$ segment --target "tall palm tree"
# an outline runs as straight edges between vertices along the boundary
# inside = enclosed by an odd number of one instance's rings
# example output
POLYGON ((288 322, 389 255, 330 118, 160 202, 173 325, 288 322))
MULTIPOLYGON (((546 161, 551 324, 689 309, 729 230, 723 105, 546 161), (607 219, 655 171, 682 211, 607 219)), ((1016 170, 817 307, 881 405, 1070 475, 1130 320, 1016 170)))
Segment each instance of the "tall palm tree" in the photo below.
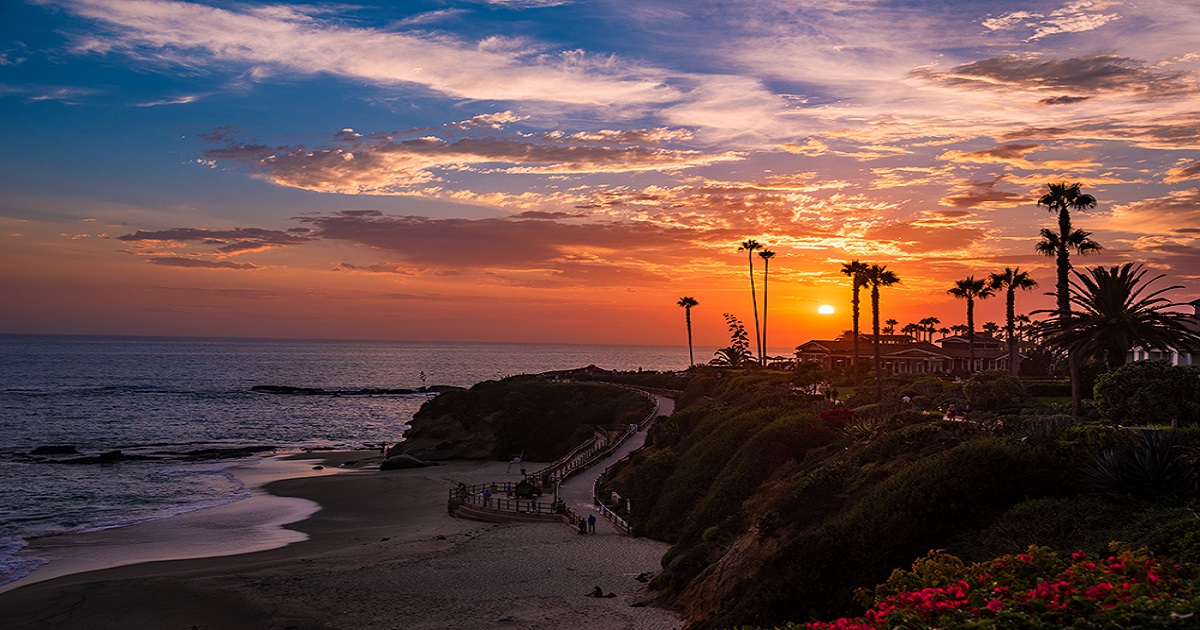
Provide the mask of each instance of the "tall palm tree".
POLYGON ((868 265, 857 260, 843 264, 840 272, 852 279, 852 299, 853 345, 854 353, 852 366, 853 372, 853 382, 856 387, 860 382, 859 358, 860 302, 860 289, 866 284, 865 274, 869 268, 868 265))
POLYGON ((1072 301, 1080 310, 1067 319, 1052 319, 1043 326, 1044 337, 1052 344, 1085 357, 1102 359, 1110 371, 1125 364, 1130 349, 1139 346, 1167 351, 1181 346, 1200 342, 1200 336, 1185 324, 1191 317, 1183 313, 1165 310, 1181 306, 1163 297, 1164 293, 1182 287, 1175 285, 1151 290, 1151 285, 1166 275, 1162 273, 1146 281, 1147 270, 1140 264, 1131 262, 1120 266, 1088 268, 1087 273, 1073 272, 1076 278, 1072 282, 1072 301))
POLYGON ((685 296, 679 299, 677 304, 685 309, 685 316, 688 338, 689 360, 689 367, 696 365, 694 361, 692 327, 690 312, 691 308, 698 305, 698 301, 691 297, 685 296))
MULTIPOLYGON (((1071 211, 1082 211, 1094 208, 1098 202, 1093 196, 1081 192, 1081 184, 1061 182, 1048 184, 1048 192, 1036 201, 1038 205, 1057 215, 1058 231, 1054 252, 1056 260, 1056 317, 1065 320, 1070 317, 1070 293, 1069 280, 1071 244, 1073 240, 1079 243, 1086 241, 1094 246, 1094 251, 1099 250, 1099 245, 1089 239, 1088 233, 1072 228, 1070 216, 1071 211)), ((1068 366, 1072 384, 1072 415, 1077 418, 1082 415, 1082 381, 1080 377, 1078 358, 1068 351, 1068 366)), ((1045 240, 1037 246, 1038 251, 1045 253, 1042 245, 1050 240, 1045 240)), ((1046 239, 1048 230, 1042 230, 1042 237, 1046 239)), ((1076 248, 1077 253, 1086 253, 1076 248)))
POLYGON ((773 251, 764 249, 758 252, 759 257, 763 259, 764 263, 764 302, 762 312, 762 332, 760 346, 760 363, 765 365, 767 352, 768 348, 767 343, 767 334, 768 288, 769 262, 775 255, 773 251))
POLYGON ((887 270, 886 265, 879 265, 875 264, 870 266, 864 274, 867 282, 871 288, 874 369, 876 382, 876 399, 882 399, 882 366, 880 354, 880 329, 879 288, 900 283, 900 279, 894 272, 887 270))
POLYGON ((946 292, 957 298, 965 299, 967 303, 967 319, 966 326, 967 330, 969 362, 967 372, 975 372, 974 325, 974 306, 975 300, 982 300, 994 296, 994 291, 984 278, 976 279, 973 275, 955 282, 955 286, 946 292))
POLYGON ((901 328, 901 332, 910 336, 919 341, 922 339, 925 328, 918 323, 910 323, 901 328))
POLYGON ((746 251, 748 256, 750 282, 755 324, 755 337, 759 358, 763 356, 761 335, 759 325, 759 318, 757 306, 756 290, 754 285, 753 262, 753 253, 764 247, 754 239, 748 239, 739 246, 738 251, 746 251))
POLYGON ((991 287, 996 290, 1004 289, 1006 293, 1006 331, 1009 360, 1009 367, 1012 374, 1019 374, 1019 356, 1016 332, 1015 295, 1017 290, 1029 291, 1037 287, 1038 283, 1030 277, 1028 273, 1018 268, 1006 267, 1003 273, 992 273, 989 277, 991 287))
POLYGON ((895 331, 895 328, 899 321, 895 319, 888 319, 884 322, 885 324, 883 330, 884 334, 892 335, 895 331))
POLYGON ((939 328, 937 332, 940 334, 942 339, 944 339, 953 331, 947 327, 943 327, 939 328))

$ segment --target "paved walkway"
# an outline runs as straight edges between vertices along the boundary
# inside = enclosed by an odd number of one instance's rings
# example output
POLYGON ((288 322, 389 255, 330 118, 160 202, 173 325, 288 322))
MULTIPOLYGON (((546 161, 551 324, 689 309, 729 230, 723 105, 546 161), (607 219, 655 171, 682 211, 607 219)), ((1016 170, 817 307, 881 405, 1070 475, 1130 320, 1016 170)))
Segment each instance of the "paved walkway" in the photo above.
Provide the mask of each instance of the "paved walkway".
MULTIPOLYGON (((632 435, 610 456, 567 480, 560 486, 559 493, 564 502, 582 516, 595 515, 597 519, 596 528, 596 535, 625 535, 599 513, 598 506, 594 505, 592 492, 594 484, 607 468, 643 446, 647 433, 643 430, 632 435)), ((674 409, 674 400, 654 394, 657 404, 656 416, 670 416, 674 409)))

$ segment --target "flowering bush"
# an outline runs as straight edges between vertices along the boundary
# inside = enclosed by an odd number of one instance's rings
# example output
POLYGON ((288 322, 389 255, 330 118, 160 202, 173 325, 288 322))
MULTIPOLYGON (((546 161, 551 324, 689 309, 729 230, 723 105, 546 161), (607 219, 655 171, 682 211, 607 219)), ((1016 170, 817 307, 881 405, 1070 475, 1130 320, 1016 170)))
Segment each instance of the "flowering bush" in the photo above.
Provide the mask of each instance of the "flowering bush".
POLYGON ((872 603, 862 617, 810 623, 802 627, 812 630, 874 630, 886 628, 1173 628, 1196 627, 1200 620, 1200 582, 1194 566, 1165 562, 1143 549, 1131 550, 1114 543, 1110 556, 1092 557, 1080 550, 1065 558, 1045 547, 1031 547, 1027 553, 1005 556, 983 563, 969 565, 945 552, 935 551, 917 561, 909 571, 898 570, 872 593, 859 593, 872 603))

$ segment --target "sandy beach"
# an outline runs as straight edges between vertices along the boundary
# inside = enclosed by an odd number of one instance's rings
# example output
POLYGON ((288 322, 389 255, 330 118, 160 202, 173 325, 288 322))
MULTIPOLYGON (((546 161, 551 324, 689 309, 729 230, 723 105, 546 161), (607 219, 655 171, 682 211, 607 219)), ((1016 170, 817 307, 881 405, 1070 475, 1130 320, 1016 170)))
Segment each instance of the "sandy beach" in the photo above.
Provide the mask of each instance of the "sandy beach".
MULTIPOLYGON (((267 484, 270 495, 288 501, 248 500, 171 519, 76 537, 72 540, 40 539, 30 547, 51 557, 55 574, 37 573, 0 596, 5 628, 161 630, 363 629, 484 628, 679 628, 683 624, 673 612, 645 605, 645 586, 632 578, 642 571, 658 571, 667 544, 623 535, 604 528, 596 535, 580 536, 564 524, 489 524, 449 517, 446 505, 447 491, 461 481, 468 484, 507 479, 507 463, 461 461, 435 467, 401 471, 358 470, 327 475, 325 470, 267 484), (183 558, 172 549, 194 550, 196 537, 224 537, 223 556, 183 558), (104 548, 140 549, 137 564, 113 566, 104 548), (618 596, 610 599, 585 597, 596 585, 618 596), (87 571, 88 565, 71 556, 83 556, 103 569, 87 571), (247 527, 239 519, 254 520, 258 527, 247 527), (174 543, 183 535, 190 544, 174 543), (281 528, 277 523, 300 519, 281 528)), ((330 468, 364 453, 322 455, 330 468)), ((316 462, 300 462, 307 471, 316 462)))

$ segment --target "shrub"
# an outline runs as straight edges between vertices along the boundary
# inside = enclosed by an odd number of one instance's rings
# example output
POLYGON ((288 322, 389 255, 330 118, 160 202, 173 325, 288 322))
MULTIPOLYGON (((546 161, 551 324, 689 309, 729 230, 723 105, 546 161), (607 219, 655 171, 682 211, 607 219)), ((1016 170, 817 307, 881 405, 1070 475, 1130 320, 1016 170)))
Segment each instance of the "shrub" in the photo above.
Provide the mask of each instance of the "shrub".
POLYGON ((1196 568, 1162 561, 1144 549, 1130 549, 1114 544, 1111 554, 1092 557, 1080 550, 1066 558, 1045 547, 1032 547, 1025 553, 1005 556, 983 563, 969 565, 943 551, 933 551, 915 563, 910 571, 897 571, 874 591, 874 604, 861 618, 809 623, 805 627, 813 630, 897 628, 1183 628, 1195 626, 1193 618, 1200 606, 1196 568))
POLYGON ((1100 376, 1095 382, 1094 397, 1098 411, 1104 416, 1118 422, 1131 421, 1146 423, 1184 423, 1193 424, 1200 420, 1200 369, 1194 366, 1173 366, 1164 361, 1156 360, 1130 363, 1100 376))
POLYGON ((1005 370, 985 370, 973 374, 963 385, 963 390, 968 402, 976 409, 993 409, 1018 405, 1027 398, 1025 391, 1019 378, 1005 370))

